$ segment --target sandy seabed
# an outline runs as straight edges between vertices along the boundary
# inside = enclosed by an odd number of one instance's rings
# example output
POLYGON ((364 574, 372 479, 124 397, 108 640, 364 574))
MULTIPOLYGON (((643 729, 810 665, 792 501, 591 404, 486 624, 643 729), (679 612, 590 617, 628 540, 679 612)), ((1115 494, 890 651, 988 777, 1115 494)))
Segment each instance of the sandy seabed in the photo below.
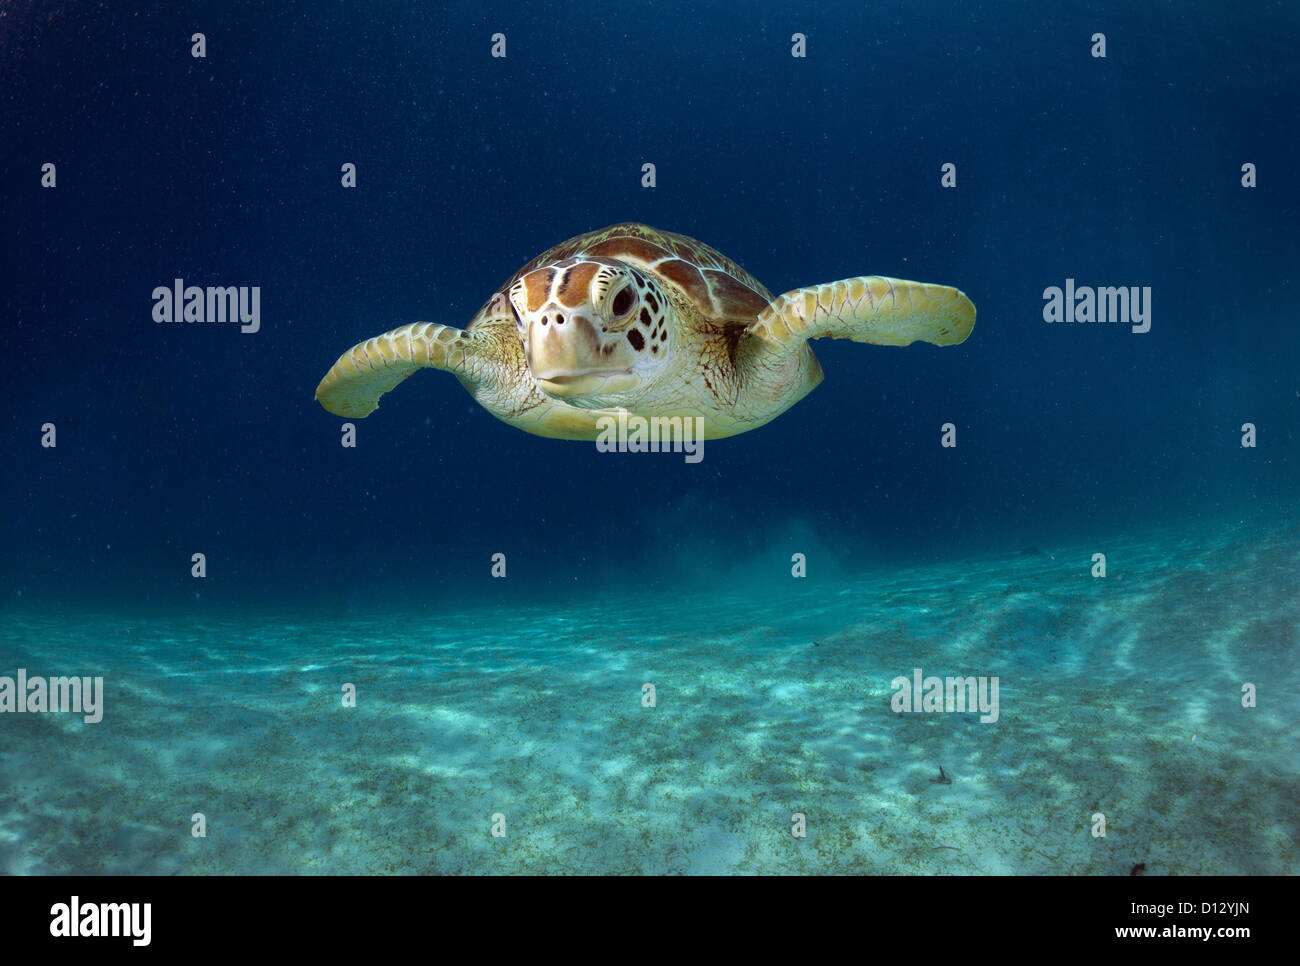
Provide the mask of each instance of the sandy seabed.
POLYGON ((0 615, 0 675, 104 675, 104 721, 92 725, 71 714, 0 714, 0 869, 10 874, 599 873, 1125 874, 1140 861, 1149 874, 1294 874, 1300 870, 1300 582, 1300 530, 1260 539, 1167 532, 1131 545, 1061 547, 819 584, 791 579, 788 591, 576 600, 564 609, 502 605, 433 617, 388 613, 368 619, 183 620, 9 610, 0 615), (895 714, 890 682, 918 667, 927 675, 999 678, 998 721, 983 723, 978 712, 895 714), (1091 554, 1107 552, 1109 576, 1090 577, 1091 554), (1257 688, 1257 708, 1242 708, 1244 684, 1257 688), (343 707, 343 684, 356 685, 356 707, 343 707), (805 816, 806 836, 791 835, 794 813, 805 816), (191 835, 195 813, 203 813, 207 836, 191 835), (655 685, 655 707, 643 704, 644 684, 655 685))

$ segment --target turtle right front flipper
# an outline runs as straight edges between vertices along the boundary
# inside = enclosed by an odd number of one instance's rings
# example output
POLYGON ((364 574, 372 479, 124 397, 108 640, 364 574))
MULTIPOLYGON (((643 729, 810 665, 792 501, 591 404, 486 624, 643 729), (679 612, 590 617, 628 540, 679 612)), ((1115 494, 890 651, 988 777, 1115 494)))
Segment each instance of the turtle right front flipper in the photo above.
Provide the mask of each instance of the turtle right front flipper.
POLYGON ((317 386, 315 397, 326 410, 336 415, 349 418, 362 418, 376 410, 380 397, 421 368, 433 368, 448 371, 464 379, 473 367, 466 362, 474 355, 473 335, 463 330, 435 323, 412 323, 360 343, 342 355, 317 386))

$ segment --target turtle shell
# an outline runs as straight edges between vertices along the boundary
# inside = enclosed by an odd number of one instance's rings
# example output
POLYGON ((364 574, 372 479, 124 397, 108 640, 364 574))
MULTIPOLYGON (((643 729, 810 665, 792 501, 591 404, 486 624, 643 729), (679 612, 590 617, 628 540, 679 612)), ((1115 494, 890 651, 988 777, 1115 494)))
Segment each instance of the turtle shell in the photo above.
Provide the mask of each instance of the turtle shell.
POLYGON ((659 230, 637 223, 621 223, 573 237, 547 250, 519 269, 494 295, 477 315, 471 327, 489 315, 501 314, 508 303, 505 295, 517 279, 545 264, 567 258, 587 255, 617 259, 637 267, 678 292, 707 320, 722 326, 749 324, 773 300, 770 292, 743 268, 710 246, 683 235, 659 230))

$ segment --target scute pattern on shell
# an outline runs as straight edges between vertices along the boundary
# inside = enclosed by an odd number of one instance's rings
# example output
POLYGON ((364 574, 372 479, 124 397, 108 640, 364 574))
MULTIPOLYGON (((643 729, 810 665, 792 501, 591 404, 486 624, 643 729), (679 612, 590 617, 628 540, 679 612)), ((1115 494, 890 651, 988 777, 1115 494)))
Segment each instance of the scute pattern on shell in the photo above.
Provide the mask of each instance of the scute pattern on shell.
POLYGON ((518 279, 542 265, 574 256, 591 255, 619 259, 646 271, 683 294, 696 308, 704 318, 721 326, 748 324, 772 301, 771 293, 755 278, 733 261, 709 246, 683 235, 654 229, 640 223, 619 223, 600 230, 586 233, 567 240, 538 255, 513 274, 488 301, 470 324, 471 329, 485 318, 509 313, 508 302, 504 295, 518 279))

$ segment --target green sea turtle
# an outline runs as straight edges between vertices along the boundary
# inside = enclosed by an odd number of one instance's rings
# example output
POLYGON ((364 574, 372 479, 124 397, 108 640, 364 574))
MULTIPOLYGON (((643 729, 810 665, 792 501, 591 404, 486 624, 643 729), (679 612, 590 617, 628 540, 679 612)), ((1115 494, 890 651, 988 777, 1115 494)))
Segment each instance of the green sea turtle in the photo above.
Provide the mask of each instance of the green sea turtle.
POLYGON ((515 273, 488 301, 464 330, 436 323, 411 323, 360 343, 341 356, 316 388, 316 398, 327 411, 346 418, 363 417, 376 410, 380 396, 422 367, 450 371, 482 406, 505 423, 543 437, 594 440, 602 433, 596 420, 625 413, 647 417, 701 417, 705 440, 726 437, 760 427, 786 411, 818 385, 824 376, 808 340, 825 337, 882 345, 906 345, 918 340, 946 346, 962 343, 974 328, 975 308, 966 295, 954 288, 875 276, 858 277, 789 291, 775 299, 755 278, 711 247, 684 236, 628 222, 571 238, 540 255, 515 273))

